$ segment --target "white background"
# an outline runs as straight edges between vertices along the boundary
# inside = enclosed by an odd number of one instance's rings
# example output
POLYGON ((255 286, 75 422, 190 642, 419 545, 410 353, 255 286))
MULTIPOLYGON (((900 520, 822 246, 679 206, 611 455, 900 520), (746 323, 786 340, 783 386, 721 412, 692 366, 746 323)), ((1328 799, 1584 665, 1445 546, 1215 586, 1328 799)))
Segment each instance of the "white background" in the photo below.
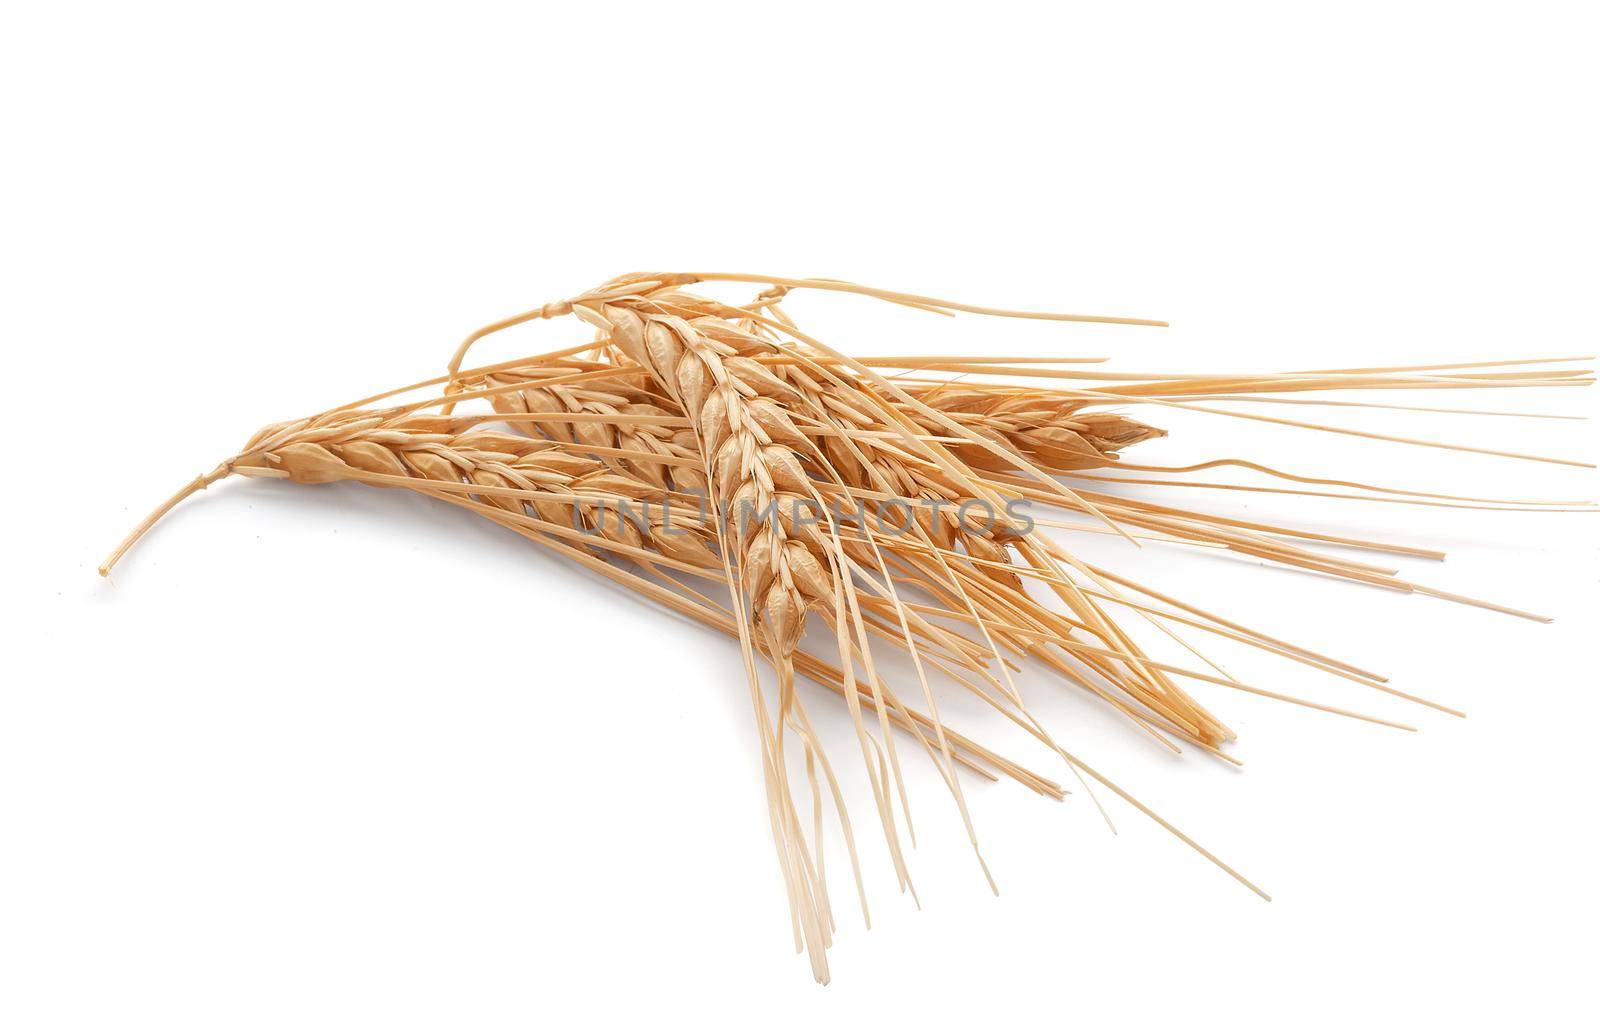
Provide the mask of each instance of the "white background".
MULTIPOLYGON (((471 327, 639 268, 834 276, 976 302, 1170 318, 1169 331, 938 319, 848 298, 796 295, 791 311, 835 345, 861 353, 1006 351, 1108 355, 1129 369, 1254 370, 1594 353, 1597 211, 1593 8, 1581 4, 1101 5, 267 5, 63 3, 12 8, 0 36, 3 130, 0 329, 11 370, 0 734, 0 1021, 33 1022, 519 1021, 681 1013, 716 1020, 876 1021, 973 1019, 1410 1020, 1468 1011, 1570 1021, 1593 962, 1596 519, 1190 493, 1163 497, 1450 550, 1448 562, 1395 561, 1413 579, 1550 613, 1549 627, 1186 551, 1072 535, 1081 550, 1238 618, 1324 648, 1470 713, 1460 721, 1215 643, 1208 649, 1246 681, 1415 723, 1412 735, 1195 685, 1239 733, 1244 770, 1163 755, 1057 680, 1028 676, 1029 699, 1064 742, 1169 815, 1276 895, 1264 904, 1110 797, 1114 838, 1080 791, 1059 806, 1011 785, 967 785, 1000 898, 988 895, 935 774, 909 759, 922 911, 897 894, 848 746, 834 749, 854 795, 875 925, 864 931, 845 875, 833 876, 840 929, 825 990, 791 951, 736 650, 476 520, 394 492, 232 480, 183 506, 104 582, 93 568, 138 516, 264 424, 433 374, 471 327)), ((1593 472, 1359 442, 1195 415, 1152 417, 1177 433, 1140 453, 1153 461, 1238 453, 1394 485, 1498 496, 1594 499, 1593 472)), ((1592 424, 1324 409, 1307 418, 1593 460, 1592 424)), ((1595 395, 1572 390, 1434 400, 1588 415, 1595 395)), ((546 324, 484 344, 485 360, 571 344, 575 327, 546 324)), ((1040 750, 974 727, 1038 770, 1070 783, 1040 750)), ((838 736, 833 698, 811 691, 811 709, 838 736)))

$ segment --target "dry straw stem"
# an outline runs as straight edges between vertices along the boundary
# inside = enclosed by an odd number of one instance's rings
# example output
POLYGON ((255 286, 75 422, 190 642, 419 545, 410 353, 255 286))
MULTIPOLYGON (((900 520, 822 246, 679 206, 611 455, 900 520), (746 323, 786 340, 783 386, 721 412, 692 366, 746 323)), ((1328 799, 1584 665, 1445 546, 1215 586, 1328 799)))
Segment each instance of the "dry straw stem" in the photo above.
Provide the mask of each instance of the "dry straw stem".
POLYGON ((1532 616, 1408 582, 1373 556, 1440 557, 1430 550, 1189 509, 1170 500, 1175 489, 1200 488, 1500 510, 1575 511, 1587 504, 1483 499, 1350 481, 1229 456, 1178 467, 1122 460, 1122 450, 1165 433, 1125 415, 1140 408, 1228 416, 1285 428, 1556 463, 1569 461, 1467 446, 1445 439, 1391 436, 1217 408, 1239 402, 1418 409, 1306 393, 1584 386, 1593 376, 1567 359, 1315 370, 1263 375, 1134 375, 1084 368, 1098 359, 914 356, 855 360, 803 332, 783 306, 793 289, 851 292, 920 310, 1150 324, 1154 322, 992 310, 828 280, 717 274, 636 274, 488 326, 466 339, 443 376, 262 431, 236 456, 184 488, 136 529, 103 570, 174 503, 231 473, 318 483, 342 479, 415 491, 477 513, 674 611, 739 638, 757 727, 773 838, 790 899, 794 938, 824 982, 833 924, 824 860, 825 806, 833 806, 865 916, 866 896, 841 787, 795 681, 804 676, 843 697, 899 885, 914 896, 902 834, 915 838, 895 736, 912 739, 939 771, 978 850, 959 774, 1010 778, 1050 798, 1064 794, 1060 785, 950 728, 936 696, 955 686, 1069 766, 1123 796, 1252 889, 1260 890, 1061 746, 1028 709, 1014 675, 1024 659, 1044 666, 1114 707, 1131 726, 1170 752, 1192 747, 1227 761, 1234 733, 1185 688, 1216 685, 1394 727, 1402 723, 1241 682, 1191 642, 1198 633, 1266 651, 1339 679, 1446 712, 1455 710, 1394 688, 1385 677, 1300 643, 1277 638, 1084 561, 1007 506, 1013 500, 1056 506, 1065 518, 1037 522, 1187 546, 1532 616), (558 351, 463 371, 462 358, 477 339, 516 324, 571 315, 595 329, 593 339, 558 351), (1128 632, 1133 623, 1167 637, 1200 663, 1186 666, 1150 657, 1128 632), (762 284, 756 300, 739 306, 685 291, 698 281, 762 284), (910 659, 917 701, 896 690, 876 648, 884 643, 910 659), (1191 479, 1219 468, 1311 487, 1281 487, 1191 479), (799 648, 800 636, 813 618, 829 640, 827 658, 799 648), (440 384, 442 392, 376 410, 373 404, 440 384), (962 502, 1002 511, 976 523, 961 516, 962 502))

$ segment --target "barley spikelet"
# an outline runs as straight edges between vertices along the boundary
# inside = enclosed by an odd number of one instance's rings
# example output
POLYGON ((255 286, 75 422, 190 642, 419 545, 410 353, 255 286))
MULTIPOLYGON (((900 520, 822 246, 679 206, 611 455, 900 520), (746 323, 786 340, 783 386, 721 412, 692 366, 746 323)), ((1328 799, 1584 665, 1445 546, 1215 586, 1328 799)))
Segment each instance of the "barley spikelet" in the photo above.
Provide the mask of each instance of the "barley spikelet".
POLYGON ((807 853, 784 764, 783 738, 796 716, 792 661, 810 604, 836 600, 838 585, 818 555, 824 544, 815 527, 805 530, 796 519, 796 503, 816 497, 795 452, 807 444, 785 408, 771 398, 777 381, 746 357, 752 338, 709 316, 689 321, 648 301, 624 297, 575 303, 577 313, 609 332, 610 342, 650 373, 661 389, 674 398, 694 427, 712 505, 719 511, 717 524, 731 598, 747 598, 764 648, 772 654, 779 671, 780 697, 776 724, 769 726, 752 655, 756 642, 742 634, 754 702, 766 751, 768 791, 775 842, 788 884, 800 942, 810 954, 816 976, 825 981, 828 972, 822 953, 832 928, 825 890, 815 868, 821 852, 807 853))
POLYGON ((1297 642, 1270 635, 1084 559, 1034 526, 1115 533, 1137 542, 1179 544, 1525 616, 1533 614, 1409 582, 1375 556, 1442 556, 1430 550, 1191 508, 1166 496, 1200 488, 1479 509, 1567 512, 1589 504, 1486 499, 1352 481, 1223 454, 1188 466, 1126 460, 1127 448, 1165 435, 1124 412, 1218 416, 1379 442, 1557 463, 1575 462, 1411 436, 1384 435, 1234 408, 1234 404, 1374 406, 1448 413, 1473 412, 1323 398, 1321 392, 1584 387, 1593 374, 1552 360, 1306 370, 1256 376, 1127 374, 1077 366, 1097 359, 909 356, 855 359, 804 333, 782 304, 798 288, 852 293, 936 313, 971 312, 1042 319, 1153 323, 987 309, 834 281, 721 274, 632 274, 475 331, 454 354, 447 376, 260 431, 240 453, 186 486, 136 528, 101 571, 179 500, 229 475, 284 478, 301 483, 353 482, 414 491, 493 520, 556 554, 740 641, 757 727, 773 837, 789 896, 795 940, 824 982, 833 923, 823 856, 824 802, 831 799, 850 856, 864 916, 867 900, 838 783, 795 682, 805 676, 845 700, 899 885, 914 895, 898 831, 912 819, 894 737, 908 738, 938 769, 978 850, 957 768, 1060 798, 1061 786, 953 730, 940 714, 933 681, 960 688, 1085 777, 1119 795, 1263 897, 1265 893, 1059 744, 1030 711, 1012 675, 1025 658, 1097 696, 1160 746, 1225 758, 1234 733, 1185 688, 1216 685, 1393 727, 1409 725, 1240 682, 1185 638, 1193 632, 1258 649, 1351 683, 1446 712, 1454 710, 1392 687, 1385 677, 1297 642), (520 323, 576 316, 596 331, 593 340, 559 351, 465 371, 461 360, 477 339, 520 323), (1178 643, 1204 667, 1157 662, 1129 634, 1130 621, 1150 625, 1178 643), (908 700, 877 666, 875 644, 909 656, 921 701, 908 700), (740 306, 685 291, 697 282, 760 284, 755 300, 740 306), (828 628, 838 653, 825 659, 799 648, 808 618, 828 628), (379 400, 440 383, 444 395, 378 409, 379 400), (1196 477, 1222 467, 1272 482, 1240 484, 1196 477), (1065 520, 1020 513, 1013 503, 1052 508, 1065 520), (764 695, 763 665, 777 678, 775 708, 764 695), (710 583, 728 591, 727 606, 697 589, 710 583))

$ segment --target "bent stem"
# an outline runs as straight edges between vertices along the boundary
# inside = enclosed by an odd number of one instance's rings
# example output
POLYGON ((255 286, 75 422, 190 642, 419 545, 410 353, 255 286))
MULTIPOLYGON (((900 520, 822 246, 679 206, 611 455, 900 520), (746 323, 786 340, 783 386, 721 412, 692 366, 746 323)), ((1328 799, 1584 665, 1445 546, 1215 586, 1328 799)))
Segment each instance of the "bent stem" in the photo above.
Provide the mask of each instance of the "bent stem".
POLYGON ((98 572, 103 577, 108 576, 110 571, 127 551, 153 526, 175 507, 189 497, 233 473, 233 460, 227 460, 208 474, 198 476, 176 492, 141 521, 99 567, 98 572))

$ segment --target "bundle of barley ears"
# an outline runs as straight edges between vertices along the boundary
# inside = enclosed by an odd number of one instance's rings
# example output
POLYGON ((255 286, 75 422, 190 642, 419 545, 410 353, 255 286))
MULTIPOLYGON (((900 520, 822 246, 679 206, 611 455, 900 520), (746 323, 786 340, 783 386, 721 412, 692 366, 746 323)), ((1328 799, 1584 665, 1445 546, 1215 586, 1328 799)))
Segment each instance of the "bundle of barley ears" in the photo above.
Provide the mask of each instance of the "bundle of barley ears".
POLYGON ((780 305, 793 288, 855 293, 923 311, 1150 325, 1157 322, 995 310, 823 280, 724 274, 633 274, 476 331, 453 355, 447 375, 261 430, 243 449, 155 510, 101 567, 102 574, 177 501, 227 476, 286 478, 299 483, 346 481, 413 490, 488 518, 669 608, 737 638, 753 707, 773 838, 790 902, 794 940, 822 982, 834 923, 824 866, 825 805, 833 805, 864 916, 868 907, 841 785, 808 712, 801 677, 843 698, 899 885, 914 895, 900 831, 911 827, 899 749, 907 741, 933 761, 977 847, 962 788, 963 773, 1009 779, 1058 800, 1063 787, 958 733, 939 712, 938 694, 959 687, 1084 777, 1119 795, 1264 898, 1266 894, 1055 741, 1025 705, 1014 675, 1027 659, 1107 702, 1134 728, 1175 752, 1191 746, 1223 760, 1234 733, 1185 689, 1197 680, 1405 729, 1401 724, 1244 685, 1190 646, 1179 630, 1228 639, 1443 712, 1452 710, 1390 687, 1383 676, 1235 621, 1080 559, 1037 525, 1114 533, 1127 539, 1203 546, 1370 585, 1540 617, 1405 581, 1393 569, 1328 549, 1440 557, 1436 552, 1187 509, 1165 496, 1180 486, 1490 509, 1581 510, 1588 502, 1516 502, 1422 492, 1326 478, 1234 458, 1178 467, 1125 462, 1121 450, 1162 433, 1110 408, 1167 407, 1383 441, 1558 463, 1562 460, 1383 435, 1222 408, 1216 402, 1364 404, 1293 396, 1326 391, 1576 387, 1593 380, 1573 359, 1318 370, 1249 376, 1115 374, 1081 367, 1101 360, 926 357, 855 359, 806 334, 780 305), (463 370, 466 351, 482 336, 531 320, 580 319, 594 331, 564 350, 463 370), (1200 659, 1201 669, 1153 660, 1128 634, 1131 619, 1153 625, 1200 659), (687 291, 701 281, 762 285, 755 299, 737 306, 687 291), (1189 476, 1225 464, 1288 486, 1220 484, 1189 476), (885 649, 909 658, 909 681, 885 678, 885 649), (809 627, 819 652, 800 648, 809 627))

